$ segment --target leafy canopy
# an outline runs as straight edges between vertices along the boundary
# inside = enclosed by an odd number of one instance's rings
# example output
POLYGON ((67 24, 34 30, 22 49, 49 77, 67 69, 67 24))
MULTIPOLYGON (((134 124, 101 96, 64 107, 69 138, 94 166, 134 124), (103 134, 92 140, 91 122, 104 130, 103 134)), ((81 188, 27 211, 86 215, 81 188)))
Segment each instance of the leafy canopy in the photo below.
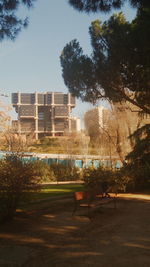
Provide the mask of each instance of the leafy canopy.
MULTIPOLYGON (((79 43, 75 39, 66 45, 61 56, 61 63, 64 80, 66 85, 73 94, 85 101, 95 102, 98 99, 103 98, 108 99, 114 102, 119 101, 127 101, 137 106, 139 110, 150 115, 150 0, 69 0, 70 5, 81 12, 109 12, 113 9, 118 9, 122 7, 125 2, 129 2, 131 6, 137 8, 137 13, 136 17, 131 23, 127 22, 122 13, 113 15, 110 19, 102 24, 99 20, 92 22, 89 32, 90 32, 91 41, 93 52, 90 57, 84 55, 79 43), (88 65, 84 64, 85 58, 88 65)), ((149 161, 150 157, 149 150, 150 124, 146 124, 133 133, 130 137, 134 143, 133 151, 128 154, 127 158, 130 163, 127 167, 130 171, 130 175, 134 180, 136 188, 142 188, 150 186, 150 168, 149 161)))
POLYGON ((0 41, 2 41, 6 38, 14 40, 17 35, 21 30, 22 28, 27 26, 28 24, 28 20, 27 16, 25 19, 20 19, 17 15, 17 11, 19 7, 23 5, 27 7, 27 8, 31 8, 35 0, 0 0, 0 41))
POLYGON ((118 9, 122 7, 127 1, 131 4, 132 7, 136 7, 138 8, 149 5, 148 4, 149 0, 69 0, 70 5, 72 6, 79 11, 83 12, 83 11, 88 13, 91 12, 99 12, 97 11, 110 12, 112 8, 117 9, 118 9))
POLYGON ((133 151, 132 151, 128 154, 126 158, 132 163, 134 162, 134 165, 138 166, 141 165, 143 165, 142 166, 150 163, 150 124, 145 124, 145 125, 135 131, 135 132, 129 137, 133 139, 134 145, 133 151))
POLYGON ((78 41, 74 40, 67 44, 64 48, 60 58, 61 62, 62 70, 64 81, 70 92, 84 101, 95 102, 100 98, 108 99, 114 102, 117 101, 128 101, 136 106, 144 112, 150 114, 150 78, 150 14, 150 9, 139 9, 137 17, 130 23, 127 21, 122 13, 112 15, 109 20, 102 23, 98 20, 92 22, 89 30, 93 52, 91 56, 85 55, 78 41))

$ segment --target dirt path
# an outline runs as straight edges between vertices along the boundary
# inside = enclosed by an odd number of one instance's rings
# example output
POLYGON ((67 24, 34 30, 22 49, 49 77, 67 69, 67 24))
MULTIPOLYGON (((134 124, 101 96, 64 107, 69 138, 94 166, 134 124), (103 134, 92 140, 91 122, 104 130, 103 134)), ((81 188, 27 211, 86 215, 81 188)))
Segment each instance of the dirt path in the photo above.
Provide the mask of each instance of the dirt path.
POLYGON ((113 267, 150 267, 150 196, 138 196, 128 195, 121 198, 121 194, 118 201, 117 210, 114 210, 110 204, 94 212, 91 222, 86 216, 79 216, 80 211, 73 217, 71 217, 72 208, 69 201, 61 202, 57 206, 43 207, 37 211, 31 211, 27 214, 21 214, 15 218, 13 222, 1 226, 0 231, 0 267, 12 267, 35 266, 40 267, 49 266, 72 267, 79 266, 113 267))

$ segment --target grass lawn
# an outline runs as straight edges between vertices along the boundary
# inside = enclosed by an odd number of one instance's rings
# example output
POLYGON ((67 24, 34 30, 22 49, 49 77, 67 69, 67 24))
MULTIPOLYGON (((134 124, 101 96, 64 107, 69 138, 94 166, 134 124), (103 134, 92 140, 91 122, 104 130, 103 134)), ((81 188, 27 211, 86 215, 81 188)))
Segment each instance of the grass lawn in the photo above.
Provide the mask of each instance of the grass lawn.
POLYGON ((32 201, 40 201, 44 200, 49 199, 52 197, 52 200, 55 197, 67 197, 72 195, 74 191, 79 191, 83 190, 84 186, 81 184, 58 184, 54 185, 43 185, 41 191, 37 192, 33 192, 31 196, 32 201))
POLYGON ((47 200, 48 202, 52 200, 52 201, 62 198, 66 198, 73 195, 73 192, 78 191, 84 190, 84 186, 81 184, 51 184, 47 185, 42 185, 42 189, 40 191, 27 193, 29 197, 29 199, 28 201, 24 203, 24 202, 19 204, 19 209, 24 210, 25 210, 32 207, 35 204, 37 207, 36 203, 44 202, 45 204, 47 200))

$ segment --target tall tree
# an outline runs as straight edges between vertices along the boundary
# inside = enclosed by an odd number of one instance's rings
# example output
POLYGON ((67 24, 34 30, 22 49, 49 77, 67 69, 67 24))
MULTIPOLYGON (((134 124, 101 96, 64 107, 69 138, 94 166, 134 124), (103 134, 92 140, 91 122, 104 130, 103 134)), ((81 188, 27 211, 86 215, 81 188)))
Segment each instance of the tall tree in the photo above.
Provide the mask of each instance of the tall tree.
POLYGON ((127 155, 128 164, 125 168, 133 179, 136 189, 142 189, 140 188, 146 189, 150 188, 150 124, 145 124, 140 128, 135 131, 130 137, 133 141, 134 146, 132 151, 127 155))
POLYGON ((111 9, 117 9, 121 8, 124 4, 125 2, 129 2, 130 3, 132 7, 136 7, 139 8, 144 7, 148 5, 149 5, 149 0, 69 0, 70 5, 71 5, 76 9, 79 11, 83 11, 88 13, 91 12, 96 12, 100 11, 107 12, 111 11, 111 9))
POLYGON ((27 16, 25 19, 20 19, 17 15, 17 11, 19 7, 23 5, 27 7, 27 8, 31 8, 33 6, 33 2, 36 0, 0 0, 0 41, 2 41, 6 38, 12 39, 13 40, 21 30, 22 28, 27 26, 28 24, 28 20, 27 16))
POLYGON ((89 30, 93 52, 91 56, 84 55, 79 43, 76 39, 72 41, 64 47, 63 51, 60 57, 64 81, 70 92, 85 101, 94 102, 102 98, 108 99, 114 102, 119 101, 128 101, 134 105, 136 105, 142 112, 150 114, 150 34, 150 8, 140 8, 137 17, 130 23, 127 21, 122 13, 112 15, 109 20, 102 23, 99 20, 93 21, 89 30))
MULTIPOLYGON (((61 62, 64 80, 71 93, 87 101, 95 101, 100 98, 108 99, 114 102, 128 101, 137 107, 137 111, 141 111, 149 116, 150 112, 150 0, 109 0, 105 1, 101 0, 69 0, 69 2, 76 10, 83 12, 108 12, 115 8, 121 8, 125 2, 129 2, 132 6, 137 8, 137 13, 136 17, 131 23, 127 22, 122 13, 113 15, 110 19, 102 24, 99 20, 92 22, 90 29, 91 42, 93 50, 92 56, 90 57, 83 54, 83 51, 76 39, 66 45, 61 56, 61 62)), ((130 160, 129 168, 135 180, 135 184, 141 187, 150 186, 150 180, 147 178, 150 177, 149 152, 150 145, 149 141, 150 125, 147 123, 133 133, 130 137, 132 142, 136 141, 133 150, 126 159, 130 160)))

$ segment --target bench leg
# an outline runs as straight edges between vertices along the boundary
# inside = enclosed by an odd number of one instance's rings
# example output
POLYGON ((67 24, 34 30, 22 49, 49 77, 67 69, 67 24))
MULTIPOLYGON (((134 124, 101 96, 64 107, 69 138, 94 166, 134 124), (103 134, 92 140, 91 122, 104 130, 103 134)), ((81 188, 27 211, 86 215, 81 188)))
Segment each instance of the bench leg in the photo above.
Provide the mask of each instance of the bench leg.
MULTIPOLYGON (((75 202, 74 207, 72 214, 72 216, 75 214, 78 208, 79 206, 80 208, 80 203, 75 202)), ((88 213, 88 217, 90 214, 90 204, 88 202, 87 206, 88 212, 87 210, 88 213)))
POLYGON ((72 213, 72 217, 74 215, 79 205, 75 200, 74 207, 73 212, 72 213))
POLYGON ((114 202, 113 200, 114 204, 114 209, 118 208, 117 207, 117 201, 115 196, 114 198, 114 202))

